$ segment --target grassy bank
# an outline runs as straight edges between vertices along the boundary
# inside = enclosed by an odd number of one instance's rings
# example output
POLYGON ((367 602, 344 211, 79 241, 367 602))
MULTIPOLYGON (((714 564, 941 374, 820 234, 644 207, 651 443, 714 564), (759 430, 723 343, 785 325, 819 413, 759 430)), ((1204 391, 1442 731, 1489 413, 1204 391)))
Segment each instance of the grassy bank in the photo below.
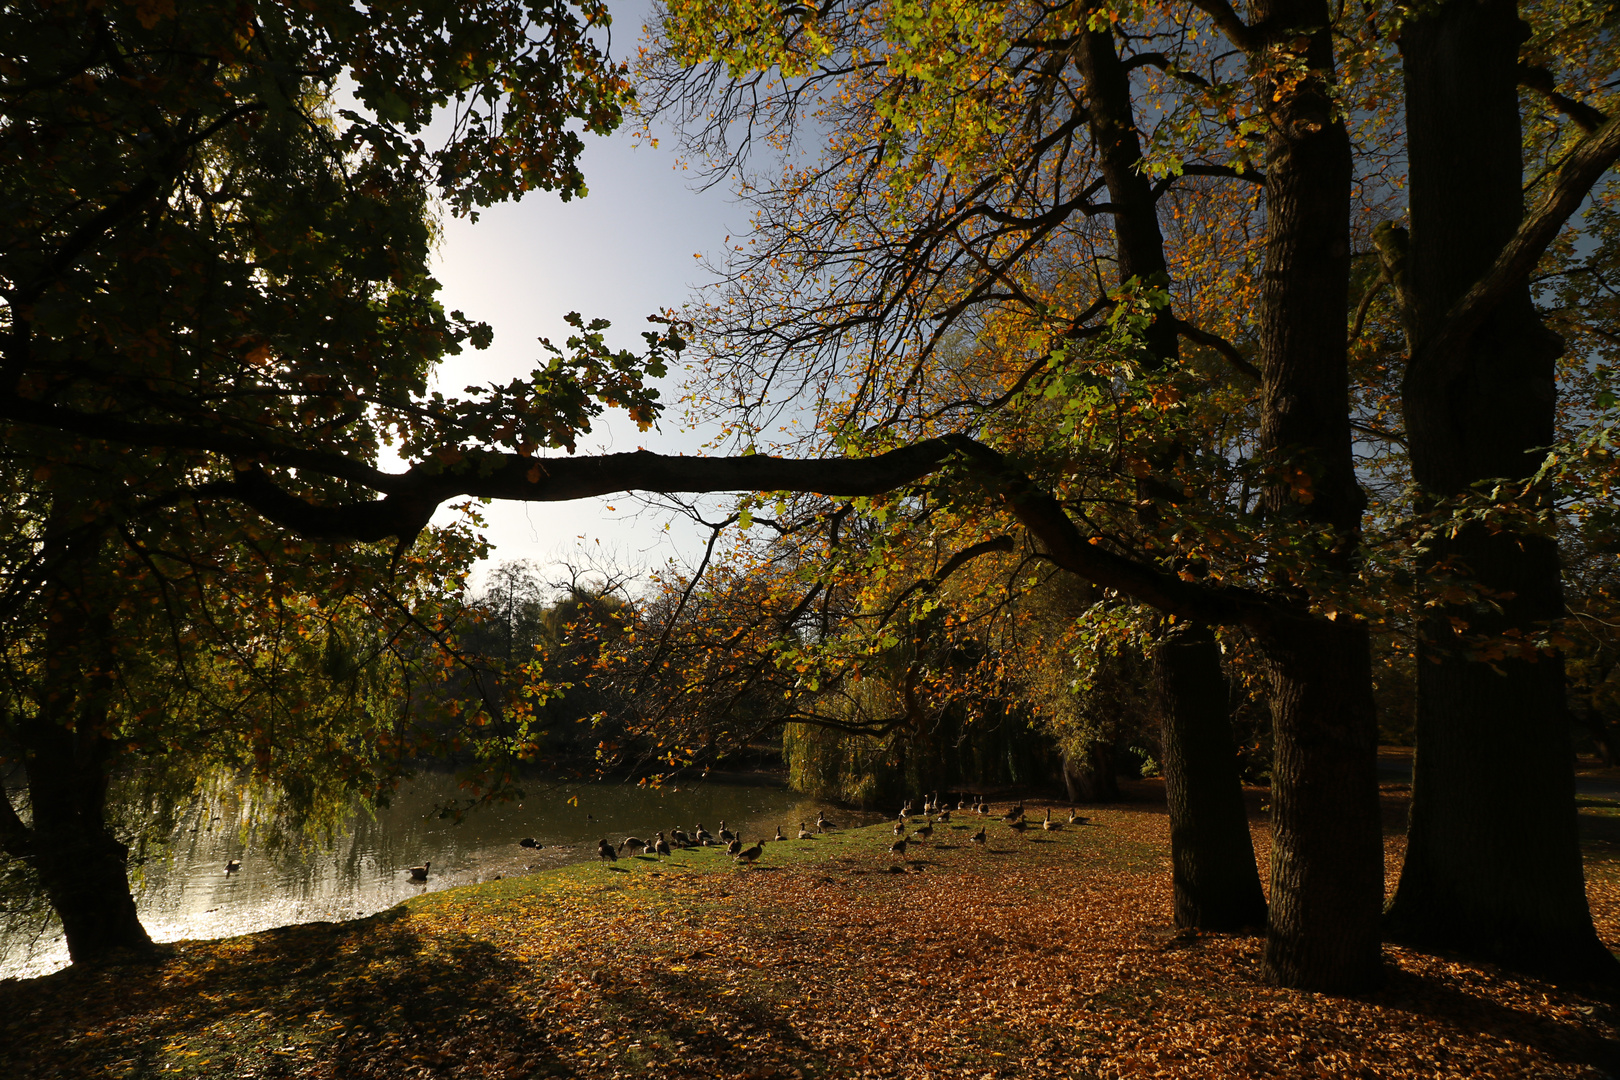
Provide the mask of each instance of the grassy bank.
MULTIPOLYGON (((1617 1069, 1615 1004, 1589 991, 1389 948, 1387 987, 1365 998, 1329 998, 1261 986, 1259 938, 1170 933, 1166 829, 1162 805, 1095 811, 1092 825, 1021 838, 993 821, 987 850, 965 842, 977 816, 944 827, 905 864, 890 857, 887 825, 768 845, 760 866, 743 870, 716 850, 585 865, 426 895, 373 918, 172 946, 160 961, 0 984, 0 1076, 429 1077, 664 1076, 689 1077, 1594 1076, 1617 1069)), ((1613 946, 1620 931, 1620 862, 1593 851, 1591 892, 1602 930, 1613 946)), ((1400 837, 1391 835, 1391 874, 1398 865, 1400 837)))

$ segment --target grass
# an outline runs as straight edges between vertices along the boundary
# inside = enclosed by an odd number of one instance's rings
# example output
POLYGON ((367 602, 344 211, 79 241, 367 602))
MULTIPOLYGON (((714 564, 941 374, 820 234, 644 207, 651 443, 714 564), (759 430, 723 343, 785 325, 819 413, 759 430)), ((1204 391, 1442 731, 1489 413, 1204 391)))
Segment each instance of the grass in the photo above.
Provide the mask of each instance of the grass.
MULTIPOLYGON (((1170 932, 1166 820, 1161 805, 1093 811, 1093 825, 1020 838, 992 819, 986 849, 965 840, 985 819, 941 828, 905 862, 889 856, 889 826, 830 832, 813 840, 768 844, 760 866, 742 869, 716 849, 576 866, 424 895, 372 918, 170 946, 154 961, 66 971, 38 980, 0 983, 0 1076, 9 1077, 896 1077, 1339 1076, 1595 1076, 1617 1065, 1615 1005, 1597 993, 1390 947, 1387 986, 1370 996, 1335 998, 1265 987, 1259 977, 1260 939, 1236 935, 1179 936, 1170 932)), ((1607 861, 1591 868, 1593 907, 1607 937, 1620 932, 1620 867, 1607 861)))

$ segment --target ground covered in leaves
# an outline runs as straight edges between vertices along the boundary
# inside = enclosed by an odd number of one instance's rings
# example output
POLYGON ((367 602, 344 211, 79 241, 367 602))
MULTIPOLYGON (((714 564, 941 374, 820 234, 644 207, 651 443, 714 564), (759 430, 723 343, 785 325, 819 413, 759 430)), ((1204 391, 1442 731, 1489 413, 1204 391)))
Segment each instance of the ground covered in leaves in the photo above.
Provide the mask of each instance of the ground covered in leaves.
MULTIPOLYGON (((170 946, 160 960, 0 984, 0 1076, 9 1077, 860 1077, 1547 1077, 1620 1075, 1620 1013, 1612 996, 1389 947, 1387 984, 1377 993, 1348 999, 1274 989, 1259 982, 1259 938, 1172 934, 1164 809, 1150 800, 1095 812, 1089 825, 1020 836, 991 818, 986 850, 966 841, 987 819, 961 815, 903 863, 889 855, 889 826, 832 832, 813 840, 770 843, 758 867, 742 869, 717 850, 578 866, 427 895, 369 919, 170 946)), ((1602 934, 1620 947, 1620 860, 1601 834, 1588 845, 1591 896, 1602 934)), ((1398 869, 1401 839, 1391 828, 1390 875, 1398 869)), ((1400 820, 1399 792, 1389 795, 1392 823, 1400 820)), ((1256 821, 1257 848, 1265 852, 1265 824, 1256 821)))

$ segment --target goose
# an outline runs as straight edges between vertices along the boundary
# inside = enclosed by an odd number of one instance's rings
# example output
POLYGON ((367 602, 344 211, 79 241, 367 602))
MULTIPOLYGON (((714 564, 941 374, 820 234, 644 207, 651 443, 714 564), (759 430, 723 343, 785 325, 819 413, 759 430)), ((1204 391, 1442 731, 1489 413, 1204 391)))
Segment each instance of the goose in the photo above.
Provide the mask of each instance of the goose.
POLYGON ((906 852, 907 844, 907 839, 903 837, 894 842, 891 846, 890 853, 904 857, 906 852))
POLYGON ((532 837, 523 837, 518 842, 521 847, 528 848, 534 848, 538 847, 537 841, 532 837))
POLYGON ((229 874, 239 870, 242 864, 240 859, 230 859, 225 866, 225 873, 229 874))
POLYGON ((916 839, 923 841, 930 841, 933 830, 933 826, 932 822, 925 821, 923 825, 917 828, 916 833, 916 839))
POLYGON ((985 828, 981 826, 981 829, 970 838, 972 842, 984 846, 987 842, 987 837, 985 828))
POLYGON ((1076 814, 1072 809, 1069 820, 1069 824, 1080 826, 1086 825, 1089 821, 1089 817, 1076 814))
POLYGON ((980 816, 988 816, 989 812, 988 802, 980 801, 975 809, 980 816))
POLYGON ((904 820, 900 820, 895 823, 892 830, 895 836, 899 837, 905 835, 908 827, 904 820))
POLYGON ((1020 817, 1010 822, 1010 827, 1019 833, 1023 833, 1027 827, 1027 823, 1023 817, 1020 817))
POLYGON ((1024 814, 1023 804, 1020 803, 1009 810, 1002 818, 1009 823, 1022 818, 1024 814))
POLYGON ((734 857, 738 855, 741 851, 743 846, 743 841, 739 838, 734 838, 728 845, 727 850, 728 854, 734 857))
POLYGON ((631 836, 625 838, 620 844, 618 849, 621 853, 628 848, 633 854, 646 852, 651 846, 649 842, 637 837, 631 836))
POLYGON ((675 846, 685 848, 685 847, 694 846, 690 837, 683 831, 677 827, 671 830, 670 835, 670 840, 675 846))
POLYGON ((1050 807, 1046 811, 1046 815, 1042 826, 1044 831, 1055 831, 1062 828, 1062 823, 1052 821, 1050 807))
POLYGON ((408 868, 407 871, 413 880, 419 882, 426 881, 428 876, 431 865, 431 860, 425 862, 421 865, 408 868))
POLYGON ((908 819, 912 814, 912 803, 908 800, 902 807, 899 812, 898 816, 902 822, 908 819))
POLYGON ((780 825, 776 825, 776 834, 773 840, 780 841, 784 841, 788 838, 783 835, 780 825))
POLYGON ((657 840, 654 846, 654 855, 660 858, 671 855, 671 848, 663 833, 659 831, 657 840))
POLYGON ((805 826, 805 825, 802 821, 799 826, 798 835, 798 839, 803 840, 813 839, 813 835, 805 826))
POLYGON ((952 810, 946 809, 940 812, 938 816, 938 823, 948 824, 951 819, 952 810))
POLYGON ((612 862, 617 860, 617 854, 613 846, 603 837, 599 842, 597 854, 600 860, 612 862))
POLYGON ((959 800, 957 806, 954 808, 958 811, 965 811, 969 809, 969 799, 965 796, 959 800))
POLYGON ((721 820, 718 834, 718 838, 723 842, 729 843, 739 838, 734 833, 727 829, 723 820, 721 820))
POLYGON ((693 836, 697 843, 701 845, 707 845, 714 838, 712 834, 708 832, 700 822, 696 827, 693 836))
POLYGON ((761 840, 755 846, 736 852, 734 857, 746 865, 752 865, 763 854, 765 841, 761 840))
POLYGON ((836 827, 833 821, 827 818, 823 812, 818 812, 816 823, 818 830, 823 831, 836 827))

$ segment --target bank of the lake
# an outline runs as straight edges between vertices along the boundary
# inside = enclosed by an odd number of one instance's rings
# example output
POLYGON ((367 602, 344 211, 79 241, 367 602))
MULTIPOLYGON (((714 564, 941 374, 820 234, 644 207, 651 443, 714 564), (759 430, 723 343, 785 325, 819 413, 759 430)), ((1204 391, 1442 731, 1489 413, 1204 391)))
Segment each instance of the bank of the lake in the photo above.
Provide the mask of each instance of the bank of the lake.
MULTIPOLYGON (((132 882, 142 923, 157 942, 223 937, 311 921, 336 921, 368 916, 426 892, 526 874, 594 858, 598 840, 705 826, 717 832, 722 821, 751 837, 772 835, 778 826, 790 831, 828 805, 790 791, 780 777, 762 773, 695 773, 656 788, 616 779, 537 776, 522 783, 522 800, 478 808, 458 818, 444 811, 469 797, 452 772, 425 770, 400 786, 385 809, 358 807, 329 835, 278 842, 251 790, 236 780, 219 783, 178 822, 172 833, 147 846, 134 869, 132 882), (413 881, 406 869, 427 862, 432 870, 425 882, 413 881), (240 860, 240 869, 226 873, 231 860, 240 860)), ((37 976, 67 966, 69 956, 59 930, 36 935, 26 929, 0 937, 0 978, 37 976)))
MULTIPOLYGON (((714 849, 605 865, 585 864, 430 894, 361 921, 300 926, 212 942, 180 942, 160 961, 0 984, 0 1075, 38 1077, 727 1077, 848 1076, 919 1077, 1598 1076, 1617 1067, 1615 1003, 1596 992, 1391 948, 1387 987, 1363 998, 1334 998, 1266 987, 1259 980, 1259 938, 1171 934, 1166 818, 1145 784, 1132 805, 1092 810, 1087 825, 1018 836, 994 819, 959 817, 902 860, 890 856, 887 824, 768 845, 757 867, 742 868, 714 849), (966 839, 984 823, 991 841, 983 849, 966 839)), ((1620 943, 1620 869, 1608 838, 1597 836, 1590 851, 1590 893, 1605 941, 1620 943)), ((1402 838, 1393 824, 1388 847, 1391 882, 1398 869, 1402 838)), ((1256 844, 1263 857, 1269 837, 1257 817, 1256 844)))

